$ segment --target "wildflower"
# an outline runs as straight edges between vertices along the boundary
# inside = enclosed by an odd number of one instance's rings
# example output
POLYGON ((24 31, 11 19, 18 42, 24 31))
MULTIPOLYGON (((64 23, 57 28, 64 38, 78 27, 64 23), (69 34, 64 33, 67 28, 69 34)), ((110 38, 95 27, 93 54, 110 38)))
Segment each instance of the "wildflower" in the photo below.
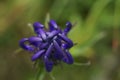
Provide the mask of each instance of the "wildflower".
POLYGON ((49 73, 51 71, 54 65, 58 64, 62 61, 68 64, 73 64, 73 59, 69 51, 69 50, 73 45, 72 39, 71 41, 67 36, 68 32, 71 30, 72 24, 69 22, 66 23, 66 28, 63 30, 61 30, 59 26, 58 26, 54 20, 50 20, 49 25, 49 30, 45 29, 44 25, 40 24, 42 23, 37 22, 36 21, 33 25, 34 30, 36 34, 36 36, 33 36, 28 38, 24 38, 20 40, 20 46, 24 49, 33 53, 32 57, 31 58, 32 61, 36 61, 38 59, 42 59, 44 63, 46 69, 49 73))

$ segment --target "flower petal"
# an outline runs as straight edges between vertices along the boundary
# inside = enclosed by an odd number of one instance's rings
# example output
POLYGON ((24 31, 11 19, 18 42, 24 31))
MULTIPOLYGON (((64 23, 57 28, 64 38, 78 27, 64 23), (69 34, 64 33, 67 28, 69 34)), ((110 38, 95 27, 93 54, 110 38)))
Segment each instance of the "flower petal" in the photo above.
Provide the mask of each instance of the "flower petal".
POLYGON ((42 40, 40 37, 32 36, 34 37, 30 37, 29 40, 30 43, 35 46, 39 46, 41 44, 42 40))
POLYGON ((51 38, 55 36, 60 32, 55 30, 53 31, 52 32, 48 34, 48 38, 51 38))
POLYGON ((45 67, 48 72, 50 72, 52 70, 53 66, 53 62, 51 60, 50 62, 47 56, 44 56, 45 67))
POLYGON ((54 47, 55 48, 57 52, 60 52, 58 53, 63 55, 65 53, 63 51, 57 42, 55 40, 53 41, 54 47))
POLYGON ((53 44, 51 44, 48 48, 45 54, 45 56, 49 57, 51 52, 53 48, 53 44))
POLYGON ((71 40, 64 35, 60 34, 57 36, 60 38, 68 44, 69 44, 70 48, 71 46, 72 48, 73 44, 72 40, 71 40))
POLYGON ((40 49, 48 48, 46 47, 50 44, 48 42, 44 42, 46 43, 42 43, 40 46, 40 49))
POLYGON ((46 50, 41 50, 39 51, 32 56, 31 60, 34 61, 42 56, 42 55, 45 51, 46 50))
POLYGON ((54 59, 59 60, 61 60, 63 58, 63 54, 61 54, 57 51, 55 50, 54 56, 53 54, 54 59))
POLYGON ((58 27, 55 21, 54 20, 50 20, 49 24, 49 28, 51 32, 52 31, 56 29, 58 29, 58 27))
POLYGON ((30 37, 29 40, 31 42, 41 42, 43 40, 39 37, 33 36, 34 37, 30 37))
POLYGON ((35 49, 30 45, 24 43, 28 41, 28 38, 24 38, 20 40, 20 44, 19 45, 24 49, 29 51, 33 51, 35 49))
POLYGON ((66 28, 64 30, 65 35, 71 30, 72 26, 71 22, 67 22, 66 24, 66 28))
POLYGON ((62 43, 61 47, 64 49, 70 49, 72 47, 68 44, 64 43, 62 43))
POLYGON ((48 39, 47 38, 46 33, 43 29, 39 29, 36 31, 39 36, 40 33, 41 38, 44 40, 48 39))
POLYGON ((55 39, 56 41, 59 45, 60 47, 62 44, 61 39, 57 38, 55 39))
POLYGON ((65 51, 66 55, 65 57, 64 55, 63 61, 68 64, 73 64, 74 61, 71 54, 70 54, 68 50, 65 51))
POLYGON ((44 28, 44 25, 40 24, 42 23, 37 22, 36 21, 33 25, 35 31, 38 31, 36 30, 44 28))

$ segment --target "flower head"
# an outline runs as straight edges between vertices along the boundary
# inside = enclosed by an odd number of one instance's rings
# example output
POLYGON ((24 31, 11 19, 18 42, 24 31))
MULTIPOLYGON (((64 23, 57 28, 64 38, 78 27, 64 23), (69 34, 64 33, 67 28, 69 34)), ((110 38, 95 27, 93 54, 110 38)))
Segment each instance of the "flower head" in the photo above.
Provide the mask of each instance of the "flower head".
POLYGON ((69 22, 66 23, 66 28, 63 30, 61 30, 59 26, 58 26, 54 20, 50 20, 49 25, 49 30, 45 29, 44 25, 40 24, 42 23, 37 22, 36 21, 33 25, 34 30, 36 34, 36 36, 33 36, 28 38, 24 38, 20 40, 20 46, 24 49, 33 53, 32 57, 31 58, 32 61, 36 61, 38 59, 42 59, 44 63, 46 69, 49 73, 51 71, 54 65, 58 64, 62 61, 68 64, 73 64, 73 59, 69 51, 69 50, 73 45, 72 39, 71 41, 67 36, 68 32, 71 30, 72 24, 69 22))

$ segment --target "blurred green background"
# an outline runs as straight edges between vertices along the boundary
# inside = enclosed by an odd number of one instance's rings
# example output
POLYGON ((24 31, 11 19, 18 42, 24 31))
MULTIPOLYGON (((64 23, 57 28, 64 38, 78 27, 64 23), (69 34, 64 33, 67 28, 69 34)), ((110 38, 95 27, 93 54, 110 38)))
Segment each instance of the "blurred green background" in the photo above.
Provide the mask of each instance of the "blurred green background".
POLYGON ((52 72, 53 78, 53 79, 51 77, 48 72, 42 73, 42 67, 39 67, 40 71, 39 80, 115 80, 120 80, 120 25, 120 0, 0 0, 0 80, 35 80, 37 69, 32 68, 33 64, 31 60, 30 61, 30 56, 31 56, 27 51, 21 50, 19 48, 19 41, 21 38, 28 37, 33 35, 33 33, 29 25, 35 22, 35 21, 39 21, 47 26, 47 23, 49 19, 55 19, 58 24, 61 28, 64 28, 67 21, 71 21, 75 25, 68 35, 68 37, 74 41, 74 43, 77 43, 70 51, 74 58, 75 62, 76 63, 80 63, 81 65, 76 65, 77 64, 70 65, 62 64, 62 70, 60 66, 55 66, 52 72), (92 63, 89 65, 82 65, 83 64, 87 63, 88 62, 92 63))

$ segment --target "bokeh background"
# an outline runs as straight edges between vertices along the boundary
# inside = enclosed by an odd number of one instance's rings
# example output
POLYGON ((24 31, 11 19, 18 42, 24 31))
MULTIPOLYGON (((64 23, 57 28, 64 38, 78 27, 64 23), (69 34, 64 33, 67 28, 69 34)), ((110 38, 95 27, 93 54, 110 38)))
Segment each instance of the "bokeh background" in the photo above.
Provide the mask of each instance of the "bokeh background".
POLYGON ((120 25, 120 0, 0 0, 0 80, 36 80, 36 75, 38 80, 120 80, 120 25), (71 39, 77 44, 70 51, 73 57, 76 64, 70 65, 64 64, 63 62, 62 67, 58 66, 54 67, 53 72, 52 70, 52 75, 43 71, 44 68, 39 66, 39 67, 40 68, 38 69, 33 68, 33 63, 30 59, 30 54, 26 51, 20 49, 19 44, 19 40, 24 37, 28 37, 33 35, 33 32, 31 28, 31 24, 37 21, 41 22, 47 26, 49 19, 55 19, 58 24, 61 28, 64 28, 67 21, 71 21, 75 25, 70 32, 71 33, 67 36, 71 39), (88 62, 92 63, 89 65, 83 65, 87 63, 88 62), (40 69, 40 71, 38 72, 39 69, 40 69))

